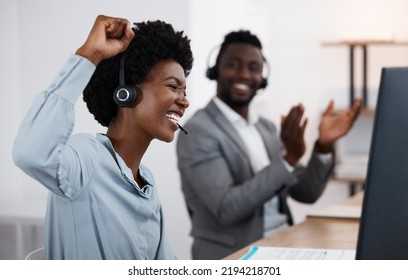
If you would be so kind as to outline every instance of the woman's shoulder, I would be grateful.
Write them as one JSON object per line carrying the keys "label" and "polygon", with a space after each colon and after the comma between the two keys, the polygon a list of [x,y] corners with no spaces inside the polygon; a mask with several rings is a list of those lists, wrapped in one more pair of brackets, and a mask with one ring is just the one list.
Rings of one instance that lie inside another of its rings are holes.
{"label": "woman's shoulder", "polygon": [[79,134],[74,134],[70,136],[64,148],[74,151],[77,156],[83,159],[87,158],[93,161],[94,159],[99,157],[100,153],[103,143],[97,139],[96,135],[89,133],[77,133]]}
{"label": "woman's shoulder", "polygon": [[71,135],[67,142],[67,144],[76,145],[84,145],[88,146],[90,145],[92,146],[97,144],[98,143],[96,135],[89,133],[77,133],[79,134],[75,134]]}

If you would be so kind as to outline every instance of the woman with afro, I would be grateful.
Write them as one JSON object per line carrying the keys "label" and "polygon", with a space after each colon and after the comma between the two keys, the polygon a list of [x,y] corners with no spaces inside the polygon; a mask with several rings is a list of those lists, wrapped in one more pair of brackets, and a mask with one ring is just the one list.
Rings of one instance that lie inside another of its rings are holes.
{"label": "woman with afro", "polygon": [[[193,60],[189,39],[180,32],[176,32],[171,25],[161,21],[151,21],[135,24],[133,28],[126,19],[103,16],[98,16],[86,41],[68,60],[50,87],[35,98],[32,106],[22,123],[14,143],[13,156],[15,163],[28,174],[43,184],[50,192],[47,209],[45,231],[45,258],[51,259],[175,259],[174,255],[167,241],[163,226],[163,216],[154,179],[148,168],[140,162],[152,139],[170,142],[179,126],[178,122],[189,104],[186,98],[186,79],[192,67]],[[89,134],[71,135],[74,124],[74,104],[82,93],[88,108],[98,122],[107,128],[106,133],[93,135]]]}

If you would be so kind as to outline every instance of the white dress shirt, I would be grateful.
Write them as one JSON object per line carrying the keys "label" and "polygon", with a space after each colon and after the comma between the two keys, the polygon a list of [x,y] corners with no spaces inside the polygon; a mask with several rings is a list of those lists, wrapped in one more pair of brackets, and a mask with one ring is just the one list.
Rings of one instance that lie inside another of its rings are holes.
{"label": "white dress shirt", "polygon": [[[237,131],[246,147],[249,155],[252,167],[255,173],[260,171],[265,167],[270,164],[270,160],[262,138],[255,125],[259,121],[259,116],[253,110],[249,110],[248,121],[233,110],[221,100],[217,97],[215,97],[214,102]],[[279,212],[279,200],[277,195],[264,204],[264,235],[269,235],[282,227],[287,226],[287,216]],[[290,167],[289,171],[293,171],[293,167],[286,163],[285,166]]]}

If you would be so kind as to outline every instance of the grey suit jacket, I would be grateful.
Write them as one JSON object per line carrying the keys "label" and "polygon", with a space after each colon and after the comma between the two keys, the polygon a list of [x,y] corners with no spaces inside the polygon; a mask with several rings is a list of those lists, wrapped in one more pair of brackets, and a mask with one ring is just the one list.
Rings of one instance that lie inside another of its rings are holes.
{"label": "grey suit jacket", "polygon": [[291,174],[280,159],[283,146],[277,134],[276,126],[262,117],[256,125],[264,141],[271,163],[261,171],[255,174],[252,168],[247,151],[238,133],[218,108],[212,100],[205,108],[197,111],[184,127],[191,132],[187,135],[179,134],[177,145],[178,167],[181,175],[182,189],[192,223],[191,235],[195,238],[192,250],[193,259],[220,259],[249,244],[263,237],[263,204],[275,196],[279,197],[281,207],[280,211],[288,216],[288,224],[294,224],[286,200],[288,195],[297,200],[304,203],[312,203],[316,201],[323,191],[333,166],[324,165],[314,152],[307,166],[297,166]]}

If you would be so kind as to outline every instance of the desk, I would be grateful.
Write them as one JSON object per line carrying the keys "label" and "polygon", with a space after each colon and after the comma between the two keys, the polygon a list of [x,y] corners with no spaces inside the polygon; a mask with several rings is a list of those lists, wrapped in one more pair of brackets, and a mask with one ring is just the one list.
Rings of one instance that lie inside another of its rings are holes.
{"label": "desk", "polygon": [[362,210],[362,206],[363,192],[361,191],[349,199],[344,202],[339,204],[329,205],[325,207],[319,208],[313,210],[308,212],[307,217],[307,221],[321,221],[328,222],[326,221],[340,222],[359,223],[361,215]]}
{"label": "desk", "polygon": [[[261,239],[226,257],[225,260],[234,260],[239,259],[246,254],[251,246],[272,246],[279,247],[333,249],[343,249],[354,250],[356,249],[359,226],[359,220],[337,219],[329,218],[321,219],[307,218],[304,222],[285,229],[271,236]],[[363,197],[362,191],[339,205],[361,205]]]}

